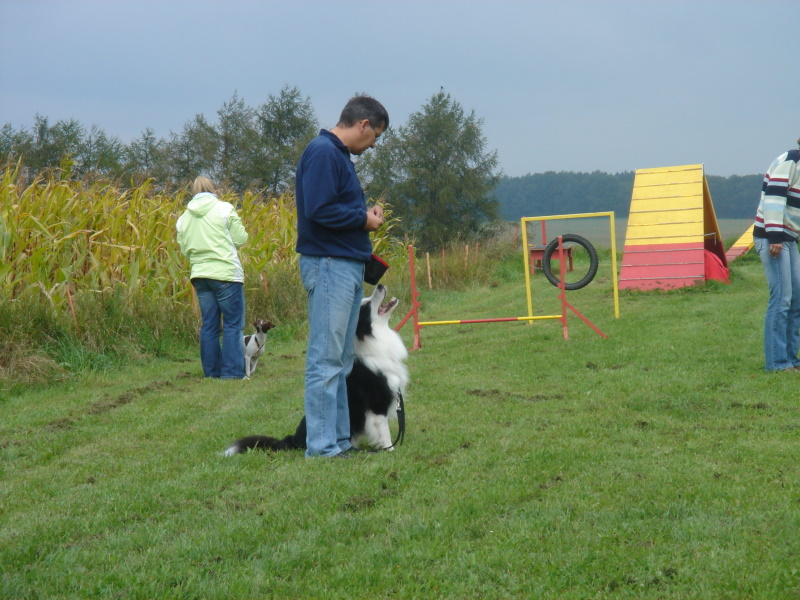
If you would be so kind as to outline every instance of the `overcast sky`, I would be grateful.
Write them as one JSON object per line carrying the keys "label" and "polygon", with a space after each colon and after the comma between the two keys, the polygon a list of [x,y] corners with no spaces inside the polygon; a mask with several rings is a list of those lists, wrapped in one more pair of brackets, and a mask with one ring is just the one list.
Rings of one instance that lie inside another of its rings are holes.
{"label": "overcast sky", "polygon": [[798,59],[800,0],[579,1],[571,0],[396,0],[386,1],[290,0],[256,1],[234,0],[0,0],[0,122],[30,129],[37,112],[51,120],[76,119],[86,126],[94,124],[127,143],[148,127],[166,138],[199,112],[215,123],[218,109],[235,94],[255,108],[289,84],[309,97],[322,126],[334,126],[344,102],[356,92],[368,92],[387,106],[393,125],[402,125],[442,87],[467,110],[482,118],[488,150],[497,150],[503,172],[510,177],[553,170],[622,172],[641,168],[704,163],[707,175],[759,174],[800,136]]}

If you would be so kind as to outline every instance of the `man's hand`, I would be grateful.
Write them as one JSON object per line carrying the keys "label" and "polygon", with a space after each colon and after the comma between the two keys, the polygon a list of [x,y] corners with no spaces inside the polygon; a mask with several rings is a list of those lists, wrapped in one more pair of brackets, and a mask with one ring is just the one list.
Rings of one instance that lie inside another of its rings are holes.
{"label": "man's hand", "polygon": [[779,244],[770,244],[769,247],[769,252],[771,257],[776,259],[779,255],[782,249],[782,244],[778,243]]}
{"label": "man's hand", "polygon": [[384,222],[382,206],[374,206],[367,210],[367,220],[364,229],[369,232],[377,230]]}

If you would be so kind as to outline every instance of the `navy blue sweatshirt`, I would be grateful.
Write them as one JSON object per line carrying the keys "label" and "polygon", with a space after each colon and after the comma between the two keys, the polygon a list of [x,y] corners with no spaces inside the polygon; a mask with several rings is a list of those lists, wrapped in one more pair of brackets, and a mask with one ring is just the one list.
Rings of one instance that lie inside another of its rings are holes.
{"label": "navy blue sweatshirt", "polygon": [[344,258],[367,262],[373,252],[368,232],[363,229],[367,221],[367,209],[366,200],[347,147],[335,134],[323,129],[304,151],[296,169],[296,196],[298,232],[296,251],[301,254],[311,256]]}

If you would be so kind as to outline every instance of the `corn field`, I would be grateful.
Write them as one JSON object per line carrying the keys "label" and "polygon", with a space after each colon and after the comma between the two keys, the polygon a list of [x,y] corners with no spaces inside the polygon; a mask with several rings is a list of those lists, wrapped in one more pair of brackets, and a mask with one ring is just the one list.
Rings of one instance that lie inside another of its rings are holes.
{"label": "corn field", "polygon": [[[66,310],[72,296],[88,293],[102,293],[121,288],[128,297],[143,296],[151,301],[192,304],[188,262],[182,255],[175,238],[175,223],[190,198],[186,189],[172,194],[153,192],[151,180],[137,188],[122,191],[110,183],[85,185],[80,182],[60,180],[52,174],[39,177],[24,189],[17,185],[17,169],[9,168],[3,172],[0,193],[0,293],[6,300],[30,300],[32,296],[44,297],[55,309]],[[236,205],[250,238],[240,252],[248,281],[263,281],[279,269],[295,267],[296,216],[293,197],[288,194],[269,199],[248,192],[239,198],[224,193],[221,198]],[[390,238],[393,222],[373,238],[377,252],[387,252],[397,245]]]}

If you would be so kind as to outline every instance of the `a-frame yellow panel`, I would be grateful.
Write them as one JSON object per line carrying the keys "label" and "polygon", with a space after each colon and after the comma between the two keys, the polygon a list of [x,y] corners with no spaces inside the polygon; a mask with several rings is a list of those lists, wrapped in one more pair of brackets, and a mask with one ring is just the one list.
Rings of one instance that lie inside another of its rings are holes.
{"label": "a-frame yellow panel", "polygon": [[704,178],[702,165],[690,165],[682,167],[640,169],[636,171],[627,228],[625,246],[683,243],[701,240],[704,233]]}

